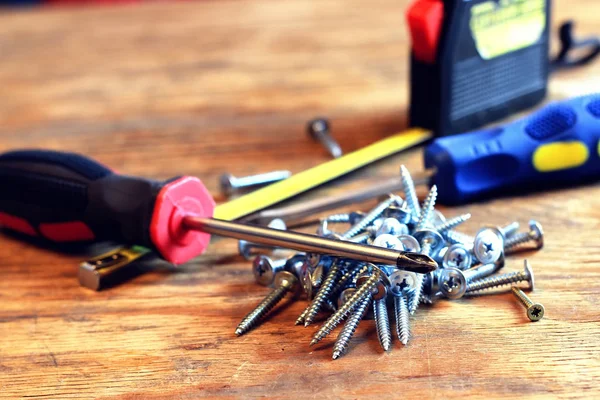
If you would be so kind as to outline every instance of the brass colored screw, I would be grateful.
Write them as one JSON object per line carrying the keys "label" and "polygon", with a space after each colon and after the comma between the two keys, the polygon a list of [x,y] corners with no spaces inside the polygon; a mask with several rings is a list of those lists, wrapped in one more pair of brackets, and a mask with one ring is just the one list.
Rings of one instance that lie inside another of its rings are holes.
{"label": "brass colored screw", "polygon": [[541,320],[543,318],[545,310],[543,305],[539,303],[534,303],[521,289],[516,287],[512,287],[512,292],[518,299],[527,309],[527,317],[533,322]]}
{"label": "brass colored screw", "polygon": [[243,319],[235,330],[235,334],[238,336],[243,335],[256,326],[260,320],[270,312],[270,310],[282,300],[288,292],[292,291],[298,285],[298,280],[293,273],[282,271],[275,276],[275,289],[268,295]]}

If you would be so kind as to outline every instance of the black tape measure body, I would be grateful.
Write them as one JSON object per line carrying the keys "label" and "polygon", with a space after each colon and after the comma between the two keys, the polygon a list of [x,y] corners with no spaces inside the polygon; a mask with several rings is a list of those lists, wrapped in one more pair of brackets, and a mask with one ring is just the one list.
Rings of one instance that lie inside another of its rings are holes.
{"label": "black tape measure body", "polygon": [[[439,135],[447,135],[469,131],[535,105],[545,97],[549,72],[550,0],[477,0],[467,1],[417,0],[408,12],[408,17],[413,43],[411,55],[410,125],[431,129]],[[431,38],[425,39],[425,43],[436,48],[429,48],[431,56],[427,57],[427,49],[423,52],[423,40],[418,40],[419,30],[428,32],[438,31],[437,43],[431,43]],[[444,4],[438,4],[438,27],[432,25],[431,6],[437,2]]]}

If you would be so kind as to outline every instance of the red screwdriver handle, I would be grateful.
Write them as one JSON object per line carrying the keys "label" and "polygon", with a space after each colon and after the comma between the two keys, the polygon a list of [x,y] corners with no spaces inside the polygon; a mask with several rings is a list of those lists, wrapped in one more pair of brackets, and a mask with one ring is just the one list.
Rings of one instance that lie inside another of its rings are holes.
{"label": "red screwdriver handle", "polygon": [[184,214],[190,213],[211,218],[214,208],[214,202],[205,187],[196,177],[181,177],[162,182],[141,178],[116,174],[100,163],[78,154],[43,150],[19,150],[0,155],[0,225],[33,236],[39,236],[58,242],[108,240],[141,245],[155,249],[166,259],[175,263],[181,263],[201,253],[208,244],[209,235],[198,232],[189,232],[182,229],[180,220]]}

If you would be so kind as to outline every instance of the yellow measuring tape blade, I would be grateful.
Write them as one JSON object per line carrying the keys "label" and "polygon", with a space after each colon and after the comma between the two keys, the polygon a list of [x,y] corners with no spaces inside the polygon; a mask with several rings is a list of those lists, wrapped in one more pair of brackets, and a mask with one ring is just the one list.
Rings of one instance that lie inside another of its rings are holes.
{"label": "yellow measuring tape blade", "polygon": [[374,143],[361,149],[294,175],[287,179],[215,207],[214,218],[226,220],[234,220],[261,210],[311,189],[381,159],[421,143],[432,137],[432,132],[418,128],[414,128]]}

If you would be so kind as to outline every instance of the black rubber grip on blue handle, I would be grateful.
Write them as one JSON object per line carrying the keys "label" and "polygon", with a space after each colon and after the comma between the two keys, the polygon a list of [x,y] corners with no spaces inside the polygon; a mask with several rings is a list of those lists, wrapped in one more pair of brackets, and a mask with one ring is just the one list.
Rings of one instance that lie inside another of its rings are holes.
{"label": "black rubber grip on blue handle", "polygon": [[[40,234],[49,238],[40,227],[63,223],[82,222],[93,234],[93,239],[102,240],[112,240],[148,246],[152,246],[149,234],[149,227],[156,196],[165,183],[140,178],[116,174],[102,164],[78,154],[43,150],[19,150],[0,155],[0,213],[24,220]],[[75,235],[67,241],[90,240],[89,234],[79,237]]]}
{"label": "black rubber grip on blue handle", "polygon": [[[434,168],[436,172],[431,183],[437,185],[439,202],[449,205],[461,204],[496,196],[591,181],[600,178],[600,158],[598,152],[600,133],[600,94],[594,94],[551,104],[529,116],[506,125],[455,136],[437,139],[426,149],[424,159],[426,168]],[[584,162],[567,168],[545,171],[537,170],[533,160],[534,154],[545,145],[559,142],[566,143],[579,142],[584,144],[588,151],[588,155]]]}

